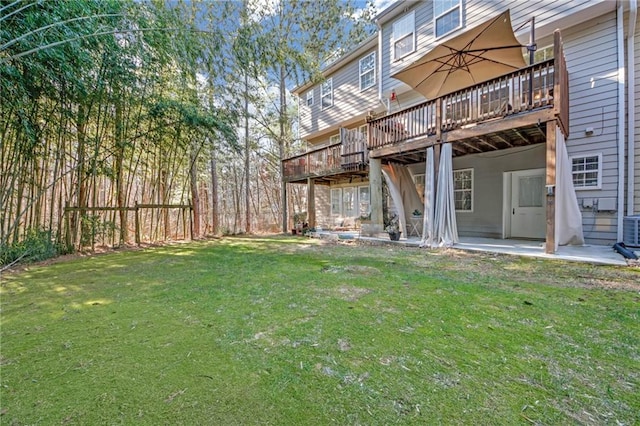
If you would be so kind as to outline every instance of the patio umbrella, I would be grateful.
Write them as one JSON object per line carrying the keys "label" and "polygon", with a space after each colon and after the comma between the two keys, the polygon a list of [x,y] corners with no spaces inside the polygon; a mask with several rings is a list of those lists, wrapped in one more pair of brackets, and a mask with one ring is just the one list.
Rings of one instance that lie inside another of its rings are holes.
{"label": "patio umbrella", "polygon": [[526,66],[522,50],[522,45],[516,39],[512,29],[509,10],[465,32],[442,43],[427,53],[421,58],[392,76],[406,83],[429,99],[435,98],[455,91],[499,76],[508,73]]}

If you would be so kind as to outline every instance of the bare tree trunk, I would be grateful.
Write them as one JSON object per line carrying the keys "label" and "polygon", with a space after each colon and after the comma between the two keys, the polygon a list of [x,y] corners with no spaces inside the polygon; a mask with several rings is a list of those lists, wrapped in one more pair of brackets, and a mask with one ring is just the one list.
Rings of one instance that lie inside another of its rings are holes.
{"label": "bare tree trunk", "polygon": [[117,99],[115,107],[115,122],[116,144],[115,157],[116,197],[116,204],[121,210],[119,211],[120,229],[119,244],[121,245],[127,242],[128,238],[127,212],[125,209],[125,194],[123,176],[123,169],[124,151],[125,145],[124,140],[124,126],[121,99]]}
{"label": "bare tree trunk", "polygon": [[190,165],[190,184],[193,212],[193,234],[194,238],[200,238],[200,201],[197,178],[197,158],[198,150],[194,141],[191,146]]}
{"label": "bare tree trunk", "polygon": [[218,198],[218,186],[217,165],[215,155],[215,149],[212,145],[211,154],[211,186],[212,202],[211,206],[212,222],[212,231],[215,236],[219,233],[219,224],[218,213],[219,209]]}
{"label": "bare tree trunk", "polygon": [[87,201],[85,169],[85,163],[86,147],[85,143],[86,135],[86,120],[84,107],[80,103],[78,107],[76,127],[77,127],[77,158],[77,206],[81,209],[74,213],[73,222],[74,229],[72,234],[74,239],[74,244],[77,243],[77,247],[81,249],[82,239],[82,229],[83,217],[86,211],[82,209],[87,207]]}
{"label": "bare tree trunk", "polygon": [[285,133],[286,111],[286,100],[285,69],[283,64],[280,64],[280,71],[279,81],[280,101],[279,128],[280,131],[279,144],[280,175],[281,179],[281,198],[282,220],[282,231],[286,233],[288,228],[287,223],[288,214],[287,213],[287,204],[286,183],[284,179],[284,166],[282,161],[285,155]]}
{"label": "bare tree trunk", "polygon": [[249,128],[249,84],[247,72],[245,71],[244,75],[245,79],[244,107],[245,129],[245,156],[244,160],[245,184],[245,219],[246,223],[245,228],[247,234],[251,232],[250,194],[250,151]]}

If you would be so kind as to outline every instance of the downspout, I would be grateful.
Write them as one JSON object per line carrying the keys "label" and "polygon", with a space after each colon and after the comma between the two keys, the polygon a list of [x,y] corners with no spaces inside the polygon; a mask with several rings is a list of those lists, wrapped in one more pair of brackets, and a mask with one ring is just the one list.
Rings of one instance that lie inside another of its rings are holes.
{"label": "downspout", "polygon": [[378,37],[378,50],[377,57],[378,75],[377,74],[378,81],[378,101],[384,105],[383,101],[383,97],[382,66],[383,65],[382,58],[382,28],[379,19],[375,21],[377,27]]}
{"label": "downspout", "polygon": [[635,189],[635,97],[635,36],[637,13],[637,0],[630,0],[629,19],[627,42],[627,80],[628,84],[627,101],[627,135],[628,140],[627,157],[628,164],[627,175],[628,179],[627,186],[627,216],[634,215]]}
{"label": "downspout", "polygon": [[624,165],[624,153],[625,148],[624,144],[625,128],[625,79],[624,56],[623,6],[623,2],[619,0],[617,10],[617,52],[618,74],[618,126],[617,144],[618,166],[617,207],[617,232],[616,241],[622,241],[623,237],[624,195],[625,184],[624,183],[624,174],[625,170]]}
{"label": "downspout", "polygon": [[[297,106],[297,122],[296,137],[296,141],[300,142],[301,141],[300,136],[301,116],[300,112],[301,108],[301,99],[300,95],[296,94]],[[306,150],[309,147],[305,147]]]}

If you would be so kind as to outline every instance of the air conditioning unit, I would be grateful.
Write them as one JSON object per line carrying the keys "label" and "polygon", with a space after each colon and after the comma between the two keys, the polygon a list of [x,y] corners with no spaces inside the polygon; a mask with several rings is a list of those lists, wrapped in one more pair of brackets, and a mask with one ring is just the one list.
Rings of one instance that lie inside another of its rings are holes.
{"label": "air conditioning unit", "polygon": [[640,247],[640,215],[635,215],[631,216],[623,217],[623,241],[627,246],[631,246]]}

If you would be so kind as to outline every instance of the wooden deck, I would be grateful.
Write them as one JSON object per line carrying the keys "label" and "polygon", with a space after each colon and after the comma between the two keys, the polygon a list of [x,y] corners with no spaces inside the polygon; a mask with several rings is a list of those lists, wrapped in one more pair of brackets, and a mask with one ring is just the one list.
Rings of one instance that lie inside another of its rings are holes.
{"label": "wooden deck", "polygon": [[394,161],[407,164],[424,161],[427,147],[452,142],[454,156],[467,155],[547,142],[547,126],[549,122],[557,123],[564,134],[568,137],[569,119],[568,96],[568,76],[559,31],[554,42],[554,58],[432,100],[418,104],[397,112],[379,117],[367,117],[368,128],[366,145],[350,131],[341,128],[341,142],[326,146],[283,160],[284,178],[287,182],[304,183],[310,177],[320,185],[342,178],[356,175],[367,176],[369,158],[381,158],[383,162]]}
{"label": "wooden deck", "polygon": [[[568,110],[568,98],[562,95],[568,91],[556,86],[567,85],[566,69],[562,67],[556,72],[558,60],[552,59],[497,78],[383,117],[369,119],[369,141],[370,157],[405,163],[424,162],[425,148],[443,143],[452,142],[454,156],[492,151],[546,142],[546,123],[560,118],[561,111]],[[566,101],[566,108],[561,106]]]}

